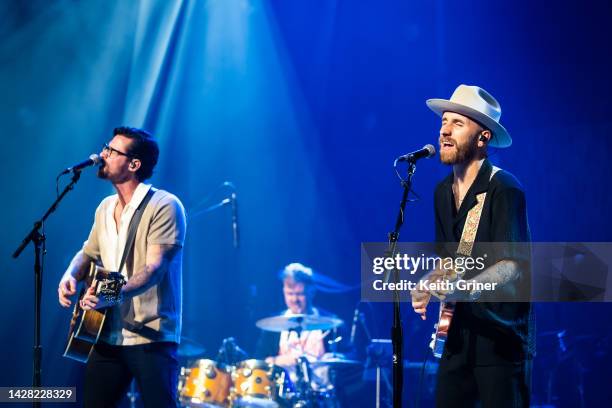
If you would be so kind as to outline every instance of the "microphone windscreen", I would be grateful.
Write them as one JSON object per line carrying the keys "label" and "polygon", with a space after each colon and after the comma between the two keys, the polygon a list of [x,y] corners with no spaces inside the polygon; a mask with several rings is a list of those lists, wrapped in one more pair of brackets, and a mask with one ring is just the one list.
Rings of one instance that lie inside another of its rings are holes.
{"label": "microphone windscreen", "polygon": [[102,158],[97,154],[93,154],[89,156],[89,159],[95,164],[100,164],[98,163],[102,162]]}
{"label": "microphone windscreen", "polygon": [[436,150],[434,146],[432,144],[428,144],[424,146],[424,150],[425,149],[429,152],[429,156],[427,157],[430,157],[436,154]]}

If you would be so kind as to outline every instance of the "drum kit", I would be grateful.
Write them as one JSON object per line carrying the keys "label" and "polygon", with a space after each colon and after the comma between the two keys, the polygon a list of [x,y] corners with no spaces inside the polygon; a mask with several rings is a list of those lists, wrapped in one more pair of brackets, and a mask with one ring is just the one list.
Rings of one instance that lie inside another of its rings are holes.
{"label": "drum kit", "polygon": [[[340,406],[336,392],[339,374],[344,369],[353,370],[362,366],[362,362],[348,359],[343,355],[336,353],[327,353],[321,358],[313,361],[305,356],[297,358],[295,366],[289,368],[295,373],[293,381],[288,369],[262,360],[248,359],[246,354],[235,342],[233,338],[224,339],[216,361],[208,359],[197,359],[187,366],[181,368],[178,391],[181,407],[215,408],[226,407],[298,408],[336,408]],[[268,317],[258,321],[255,325],[264,330],[274,332],[293,331],[332,330],[343,324],[343,320],[333,317],[299,314]],[[197,354],[202,355],[203,349],[189,340],[179,346],[179,357],[192,358]],[[323,386],[315,384],[313,373],[320,369],[329,370],[328,382]]]}

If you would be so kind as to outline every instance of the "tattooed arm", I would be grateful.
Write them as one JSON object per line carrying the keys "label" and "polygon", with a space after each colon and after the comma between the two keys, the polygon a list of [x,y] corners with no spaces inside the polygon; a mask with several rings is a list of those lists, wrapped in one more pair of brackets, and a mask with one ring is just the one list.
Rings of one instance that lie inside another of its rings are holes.
{"label": "tattooed arm", "polygon": [[123,295],[127,297],[131,297],[139,295],[160,282],[164,272],[167,270],[168,265],[179,253],[180,247],[175,245],[150,245],[147,250],[146,259],[146,263],[143,269],[133,275],[122,289]]}
{"label": "tattooed arm", "polygon": [[[520,265],[517,261],[505,259],[497,262],[469,281],[478,284],[491,284],[495,290],[502,288],[520,277],[521,273]],[[481,295],[481,290],[474,290],[468,288],[460,290],[444,290],[430,291],[429,294],[436,296],[441,300],[450,301],[473,301],[479,299]],[[421,305],[422,299],[416,299],[416,306],[420,306],[419,311],[415,305],[415,299],[413,295],[413,306],[416,312],[422,315],[424,319],[423,307]]]}
{"label": "tattooed arm", "polygon": [[[135,273],[121,289],[124,299],[136,296],[144,292],[161,281],[163,274],[167,271],[168,265],[173,260],[175,256],[180,256],[179,251],[180,247],[175,245],[150,245],[147,250],[146,261],[144,268],[140,271]],[[86,310],[107,307],[109,303],[106,303],[94,294],[94,289],[92,286],[83,297],[81,303],[81,307]]]}
{"label": "tattooed arm", "polygon": [[474,278],[473,281],[480,283],[496,283],[496,287],[499,288],[519,278],[521,272],[519,263],[513,260],[501,260],[488,268]]}

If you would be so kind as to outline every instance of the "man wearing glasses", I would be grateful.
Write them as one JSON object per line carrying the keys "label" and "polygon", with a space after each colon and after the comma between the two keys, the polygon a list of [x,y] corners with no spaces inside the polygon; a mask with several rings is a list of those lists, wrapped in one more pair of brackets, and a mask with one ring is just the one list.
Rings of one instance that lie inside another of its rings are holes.
{"label": "man wearing glasses", "polygon": [[[103,163],[98,169],[98,177],[112,183],[117,193],[104,199],[97,208],[93,226],[87,240],[72,261],[59,284],[58,293],[60,304],[65,307],[71,306],[70,297],[76,293],[77,281],[84,279],[92,260],[107,270],[120,272],[128,282],[121,289],[120,300],[110,303],[96,296],[91,288],[81,300],[81,307],[86,310],[108,308],[101,336],[87,362],[83,403],[84,407],[105,407],[118,405],[133,379],[138,383],[144,405],[148,407],[176,406],[178,367],[176,352],[181,330],[182,286],[182,251],[186,228],[184,208],[177,197],[165,191],[156,189],[143,182],[151,177],[159,155],[157,143],[145,130],[120,126],[115,129],[113,138],[102,150]],[[139,207],[142,213],[132,248],[126,248],[130,221],[142,202],[147,205]],[[124,248],[129,253],[119,271]]]}

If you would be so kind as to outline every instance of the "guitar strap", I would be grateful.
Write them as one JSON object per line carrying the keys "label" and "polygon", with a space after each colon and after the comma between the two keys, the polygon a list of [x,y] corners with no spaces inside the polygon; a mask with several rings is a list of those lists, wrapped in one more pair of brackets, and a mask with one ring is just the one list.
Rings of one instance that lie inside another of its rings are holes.
{"label": "guitar strap", "polygon": [[[471,256],[481,216],[487,193],[486,191],[476,195],[477,204],[469,210],[456,253],[464,256]],[[493,165],[489,181],[492,181],[493,176],[501,169]],[[444,302],[440,302],[440,315],[441,315],[444,303]],[[447,303],[455,303],[453,302],[446,302]]]}
{"label": "guitar strap", "polygon": [[132,251],[133,249],[137,231],[142,215],[154,193],[153,187],[151,187],[135,211],[132,217],[129,225],[126,240],[125,247],[123,251],[121,260],[117,271],[120,273],[126,261],[128,256]]}
{"label": "guitar strap", "polygon": [[[119,267],[119,272],[122,269],[129,255],[133,251],[137,230],[143,214],[150,200],[155,192],[152,186],[143,199],[133,215],[129,225],[126,241],[126,245],[123,252]],[[131,301],[129,302],[125,302],[121,305],[122,313],[125,317],[123,320],[123,328],[139,334],[144,337],[154,341],[159,339],[160,334],[156,331],[144,325],[148,322],[136,322],[134,318],[134,309]]]}
{"label": "guitar strap", "polygon": [[[484,204],[487,193],[486,191],[476,195],[477,204],[468,212],[457,251],[458,254],[465,256],[470,256],[472,252]],[[490,181],[500,168],[493,166],[489,180]]]}
{"label": "guitar strap", "polygon": [[[464,256],[471,256],[487,193],[486,191],[476,195],[477,204],[472,208],[468,212],[456,254]],[[443,313],[445,314],[444,321],[445,330],[447,330],[452,323],[453,314],[456,302],[445,302],[441,301],[440,304],[438,322],[435,326],[436,330],[432,336],[432,340],[429,346],[432,350],[435,357],[439,358],[442,356],[445,340],[440,341],[438,338],[438,327],[442,323]],[[500,169],[493,165],[489,180],[490,182],[493,177]]]}

